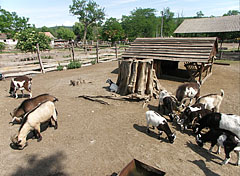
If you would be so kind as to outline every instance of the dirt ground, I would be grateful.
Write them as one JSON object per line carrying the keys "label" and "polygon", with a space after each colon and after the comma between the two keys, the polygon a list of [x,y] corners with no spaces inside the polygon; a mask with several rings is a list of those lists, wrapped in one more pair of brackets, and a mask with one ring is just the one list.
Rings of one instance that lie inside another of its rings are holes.
{"label": "dirt ground", "polygon": [[[85,175],[104,176],[119,172],[124,167],[134,158],[163,171],[168,175],[197,175],[220,176],[229,175],[240,175],[240,167],[234,165],[237,159],[236,154],[232,151],[232,156],[229,164],[222,166],[220,164],[225,157],[223,150],[220,155],[207,153],[210,146],[208,143],[202,149],[196,145],[195,138],[191,131],[182,133],[179,130],[175,125],[170,124],[171,129],[176,132],[177,137],[174,144],[170,144],[164,133],[161,140],[157,140],[157,131],[153,131],[149,134],[145,133],[146,127],[145,112],[150,109],[157,110],[158,100],[152,100],[144,109],[141,102],[132,102],[109,99],[102,99],[111,105],[105,105],[80,98],[76,98],[80,95],[104,95],[108,96],[112,95],[107,89],[106,79],[110,77],[113,81],[117,81],[117,74],[113,71],[118,67],[118,62],[110,62],[95,65],[74,70],[69,70],[58,72],[50,72],[43,75],[39,75],[33,76],[33,97],[43,93],[49,93],[59,98],[56,106],[59,114],[58,117],[59,129],[48,128],[42,132],[43,138],[40,143],[35,139],[29,139],[27,147],[23,150],[15,150],[10,147],[10,136],[18,132],[19,125],[10,126],[9,122],[11,119],[10,112],[22,102],[25,98],[14,99],[8,95],[10,80],[0,81],[0,175],[5,176],[29,175],[54,176],[60,175],[79,176]],[[221,112],[227,113],[231,113],[240,115],[240,96],[239,92],[240,88],[240,62],[231,62],[231,66],[214,65],[213,74],[204,84],[201,89],[201,95],[212,93],[220,93],[220,89],[224,89],[225,96],[221,106]],[[170,91],[174,93],[176,89],[182,82],[171,81],[167,80],[160,80],[161,84]],[[69,86],[69,81],[79,79],[83,79],[87,82],[78,86]]]}

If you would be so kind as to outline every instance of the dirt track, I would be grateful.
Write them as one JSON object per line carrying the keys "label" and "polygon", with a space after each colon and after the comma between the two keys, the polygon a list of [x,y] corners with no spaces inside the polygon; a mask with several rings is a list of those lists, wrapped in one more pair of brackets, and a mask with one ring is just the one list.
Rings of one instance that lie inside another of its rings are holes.
{"label": "dirt track", "polygon": [[[59,114],[58,118],[59,128],[56,130],[49,128],[42,132],[43,140],[39,143],[34,139],[27,140],[29,144],[23,151],[15,150],[10,147],[10,136],[17,132],[19,125],[12,126],[7,123],[11,120],[9,113],[23,101],[23,98],[16,99],[10,98],[8,92],[10,83],[10,79],[0,82],[0,137],[1,141],[0,146],[0,165],[1,175],[5,176],[14,175],[42,175],[69,175],[73,176],[84,175],[104,176],[119,172],[122,168],[134,158],[153,166],[167,173],[166,175],[211,175],[215,176],[220,175],[240,175],[240,168],[232,164],[236,162],[236,154],[232,151],[232,157],[229,164],[225,166],[220,165],[225,156],[223,150],[220,155],[212,154],[208,153],[209,144],[205,145],[204,148],[200,148],[196,145],[195,138],[191,133],[182,133],[174,126],[170,127],[176,132],[177,136],[174,144],[169,144],[164,133],[162,139],[158,140],[156,135],[157,131],[146,134],[145,112],[149,109],[156,110],[158,101],[153,99],[143,110],[142,103],[103,99],[111,105],[103,105],[99,103],[77,98],[80,95],[112,95],[106,89],[107,85],[105,82],[108,77],[116,82],[117,74],[111,72],[117,68],[117,62],[109,62],[96,65],[75,70],[70,70],[58,72],[52,72],[42,75],[33,76],[33,96],[45,93],[49,93],[59,98],[59,100],[56,104]],[[204,84],[201,89],[201,95],[212,93],[220,93],[220,89],[224,89],[225,96],[221,106],[221,112],[228,113],[232,113],[240,115],[240,96],[239,92],[240,88],[240,62],[233,62],[230,66],[214,65],[213,74]],[[160,80],[162,85],[170,91],[175,92],[176,88],[181,82],[170,81],[166,80]],[[86,83],[74,87],[68,85],[71,79],[75,80],[79,78],[84,79]]]}

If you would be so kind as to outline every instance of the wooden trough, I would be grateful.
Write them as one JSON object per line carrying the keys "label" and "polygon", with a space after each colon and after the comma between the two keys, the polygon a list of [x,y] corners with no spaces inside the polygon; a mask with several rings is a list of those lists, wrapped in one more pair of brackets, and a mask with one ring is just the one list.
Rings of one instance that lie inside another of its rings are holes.
{"label": "wooden trough", "polygon": [[181,73],[178,68],[178,63],[183,61],[188,75],[188,81],[198,80],[198,81],[203,83],[212,73],[212,66],[214,61],[214,57],[216,57],[218,45],[217,44],[217,37],[209,37],[207,38],[138,38],[134,41],[126,52],[122,56],[122,60],[134,59],[135,60],[143,60],[154,59],[153,67],[156,71],[156,74],[159,79],[163,75],[168,75],[172,76],[179,77]]}
{"label": "wooden trough", "polygon": [[117,175],[120,176],[164,176],[165,174],[166,173],[153,167],[143,163],[135,159],[134,159]]}

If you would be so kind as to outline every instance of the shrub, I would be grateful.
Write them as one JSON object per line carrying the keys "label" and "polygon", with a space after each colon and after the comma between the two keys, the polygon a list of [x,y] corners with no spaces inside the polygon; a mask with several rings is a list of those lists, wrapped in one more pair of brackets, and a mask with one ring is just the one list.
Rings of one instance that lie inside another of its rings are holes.
{"label": "shrub", "polygon": [[58,71],[62,71],[63,70],[64,66],[60,65],[60,63],[58,63],[57,69]]}
{"label": "shrub", "polygon": [[4,50],[6,45],[4,44],[6,43],[0,42],[0,51]]}
{"label": "shrub", "polygon": [[69,61],[71,62],[67,65],[67,69],[71,69],[80,68],[81,67],[81,63],[78,61]]}
{"label": "shrub", "polygon": [[96,59],[95,59],[91,61],[91,63],[92,65],[96,64]]}

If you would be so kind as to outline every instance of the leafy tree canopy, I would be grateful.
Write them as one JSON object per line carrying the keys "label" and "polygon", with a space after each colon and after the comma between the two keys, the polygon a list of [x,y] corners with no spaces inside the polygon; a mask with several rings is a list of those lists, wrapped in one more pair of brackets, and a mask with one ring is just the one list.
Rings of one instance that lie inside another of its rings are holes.
{"label": "leafy tree canopy", "polygon": [[114,43],[116,41],[122,40],[124,37],[125,36],[124,33],[123,29],[121,25],[116,18],[111,18],[107,19],[107,20],[103,26],[102,30],[102,34],[103,40],[108,41],[110,39],[111,42]]}
{"label": "leafy tree canopy", "polygon": [[230,10],[225,14],[223,14],[223,16],[227,16],[238,15],[240,14],[240,11],[236,10]]}
{"label": "leafy tree canopy", "polygon": [[37,47],[36,46],[38,42],[40,51],[47,50],[45,49],[50,49],[50,43],[51,39],[43,33],[36,32],[36,29],[34,28],[28,28],[26,29],[21,31],[15,34],[15,37],[18,41],[16,48],[22,50],[20,51],[29,52],[35,52],[37,51]]}
{"label": "leafy tree canopy", "polygon": [[200,11],[195,14],[197,15],[196,18],[202,18],[204,15],[202,11]]}
{"label": "leafy tree canopy", "polygon": [[157,22],[158,24],[157,18],[155,15],[156,10],[154,9],[148,8],[144,9],[140,8],[138,8],[132,11],[130,16],[122,16],[122,26],[124,30],[126,35],[131,41],[138,37],[154,37],[156,32],[156,28]]}
{"label": "leafy tree canopy", "polygon": [[98,4],[95,2],[91,0],[87,1],[88,0],[72,0],[73,4],[69,6],[70,10],[70,14],[71,12],[73,15],[78,17],[79,21],[80,22],[84,25],[84,29],[83,40],[85,44],[86,42],[86,37],[88,28],[93,24],[98,22],[102,22],[103,19],[104,21],[105,15],[104,8],[100,8]]}
{"label": "leafy tree canopy", "polygon": [[61,27],[60,28],[56,30],[57,36],[57,38],[66,40],[70,40],[75,39],[75,36],[73,31],[67,28]]}
{"label": "leafy tree canopy", "polygon": [[30,27],[32,26],[29,23],[28,25],[29,18],[21,17],[20,17],[15,13],[17,12],[10,12],[0,8],[0,32],[2,33],[6,33],[10,36],[8,37],[13,37],[15,33]]}

